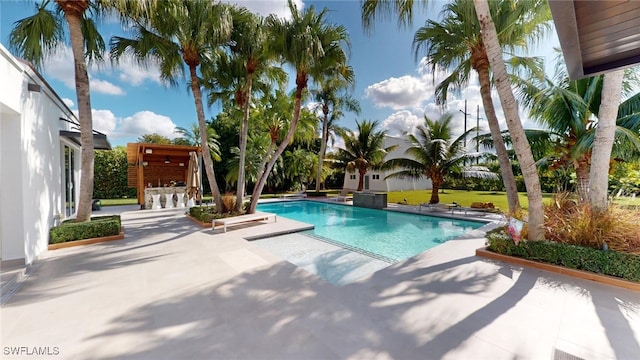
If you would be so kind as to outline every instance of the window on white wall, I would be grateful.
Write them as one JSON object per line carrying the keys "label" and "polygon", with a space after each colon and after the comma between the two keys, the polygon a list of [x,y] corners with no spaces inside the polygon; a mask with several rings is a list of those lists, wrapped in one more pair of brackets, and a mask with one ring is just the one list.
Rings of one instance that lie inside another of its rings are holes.
{"label": "window on white wall", "polygon": [[354,174],[352,175],[350,175],[350,179],[353,180],[357,179],[356,178],[356,175]]}
{"label": "window on white wall", "polygon": [[373,176],[372,174],[372,179],[374,180],[378,180],[380,179],[380,175],[378,174],[374,174]]}

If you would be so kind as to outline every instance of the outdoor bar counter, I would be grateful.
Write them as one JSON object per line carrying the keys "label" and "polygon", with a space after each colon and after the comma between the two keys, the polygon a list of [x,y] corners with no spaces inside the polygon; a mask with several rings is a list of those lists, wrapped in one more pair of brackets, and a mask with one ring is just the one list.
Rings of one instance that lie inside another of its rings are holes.
{"label": "outdoor bar counter", "polygon": [[[144,209],[153,209],[181,207],[185,207],[187,200],[187,186],[171,186],[167,187],[160,187],[144,188]],[[167,198],[172,201],[167,202]]]}

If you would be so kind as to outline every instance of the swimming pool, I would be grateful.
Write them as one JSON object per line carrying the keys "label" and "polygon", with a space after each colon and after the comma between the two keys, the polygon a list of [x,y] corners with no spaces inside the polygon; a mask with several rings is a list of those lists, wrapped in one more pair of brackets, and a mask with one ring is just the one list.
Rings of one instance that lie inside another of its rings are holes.
{"label": "swimming pool", "polygon": [[313,224],[315,228],[306,232],[313,237],[317,237],[358,249],[364,252],[397,261],[403,260],[422,252],[484,225],[485,224],[477,222],[371,209],[335,204],[302,200],[304,201],[294,201],[263,203],[258,205],[258,210],[272,213],[295,220]]}

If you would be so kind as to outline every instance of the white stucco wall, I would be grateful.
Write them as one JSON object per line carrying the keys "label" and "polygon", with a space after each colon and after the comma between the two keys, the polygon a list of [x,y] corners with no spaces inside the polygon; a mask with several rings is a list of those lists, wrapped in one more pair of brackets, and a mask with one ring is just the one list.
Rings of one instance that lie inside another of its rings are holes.
{"label": "white stucco wall", "polygon": [[[2,260],[23,259],[28,265],[47,248],[49,228],[53,225],[54,215],[64,212],[64,187],[62,183],[61,141],[59,133],[60,129],[68,129],[69,125],[58,118],[76,119],[71,112],[34,70],[12,57],[5,48],[0,45],[0,77],[3,83],[0,92],[0,178],[2,186],[0,188],[0,241],[2,245]],[[29,91],[26,86],[31,83],[40,85],[40,92]],[[16,110],[16,95],[18,102]]]}
{"label": "white stucco wall", "polygon": [[0,241],[2,245],[2,260],[24,258],[23,223],[23,211],[22,200],[23,188],[21,179],[22,169],[22,154],[20,150],[21,119],[18,113],[0,112],[0,233]]}
{"label": "white stucco wall", "polygon": [[[414,190],[423,190],[432,188],[431,181],[425,178],[416,181],[410,180],[404,180],[393,178],[384,180],[386,176],[392,172],[379,171],[375,170],[369,170],[365,175],[369,180],[369,190],[383,192],[391,191]],[[405,157],[405,152],[409,145],[404,138],[386,136],[384,144],[384,147],[397,146],[395,150],[389,153],[385,159],[386,160]],[[360,175],[356,172],[352,173],[346,172],[343,188],[352,189],[357,189]],[[366,182],[364,188],[366,191]],[[380,179],[373,179],[377,177]]]}

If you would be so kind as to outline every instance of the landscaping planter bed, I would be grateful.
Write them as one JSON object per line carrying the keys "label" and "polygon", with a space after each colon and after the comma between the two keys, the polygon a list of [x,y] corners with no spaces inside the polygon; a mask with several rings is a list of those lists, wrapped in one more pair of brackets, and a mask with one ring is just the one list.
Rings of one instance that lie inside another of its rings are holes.
{"label": "landscaping planter bed", "polygon": [[212,222],[203,222],[196,218],[190,215],[186,215],[186,217],[199,226],[205,228],[211,228],[212,226]]}
{"label": "landscaping planter bed", "polygon": [[623,279],[591,272],[573,269],[551,264],[529,260],[518,257],[505,255],[490,251],[485,247],[476,250],[476,254],[477,256],[533,268],[552,272],[557,274],[561,274],[571,276],[582,279],[590,280],[609,285],[617,286],[623,288],[638,291],[640,291],[640,283]]}
{"label": "landscaping planter bed", "polygon": [[49,231],[49,242],[48,249],[52,250],[60,248],[75,246],[115,240],[124,239],[124,234],[122,228],[120,215],[109,215],[103,216],[92,217],[91,221],[83,222],[76,222],[72,219],[64,221],[60,225],[52,227]]}
{"label": "landscaping planter bed", "polygon": [[54,250],[64,248],[79,246],[111,241],[124,239],[124,233],[122,230],[119,235],[115,235],[95,238],[79,240],[63,242],[62,243],[50,244],[48,246],[48,250]]}

